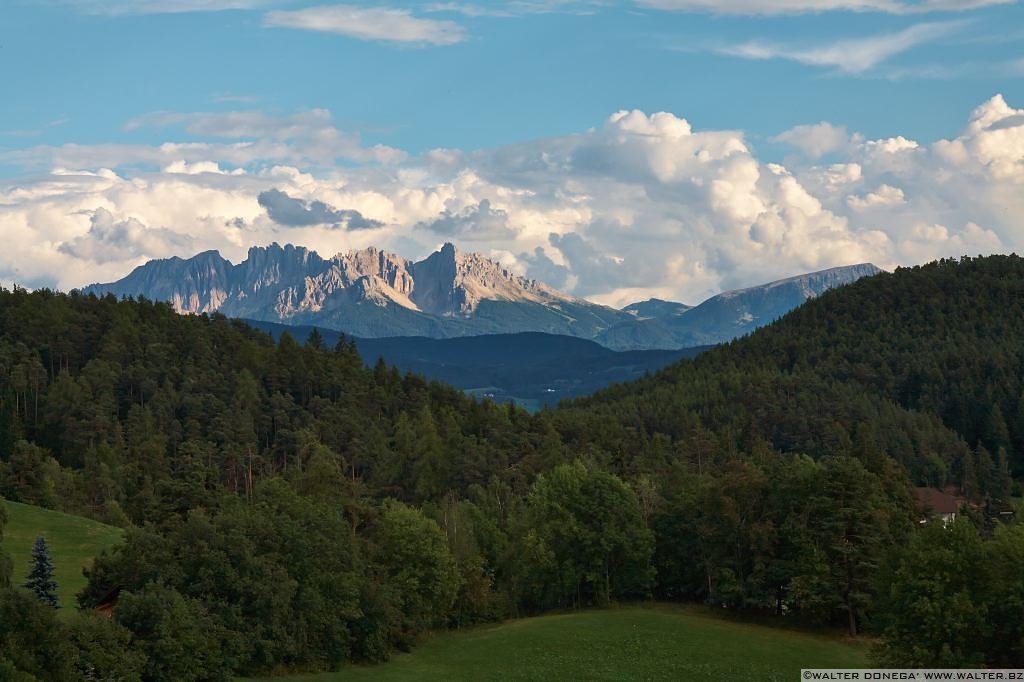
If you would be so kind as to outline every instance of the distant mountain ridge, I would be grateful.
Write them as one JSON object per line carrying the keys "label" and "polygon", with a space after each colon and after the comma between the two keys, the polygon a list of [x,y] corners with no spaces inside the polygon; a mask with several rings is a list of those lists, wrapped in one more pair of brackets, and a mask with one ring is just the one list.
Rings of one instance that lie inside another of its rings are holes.
{"label": "distant mountain ridge", "polygon": [[[691,347],[715,344],[730,340],[773,322],[809,299],[817,297],[828,290],[883,271],[870,263],[833,268],[783,279],[763,285],[725,292],[712,297],[694,307],[652,299],[648,301],[631,305],[623,310],[636,311],[637,319],[635,323],[622,328],[612,328],[599,335],[596,340],[606,346],[619,349],[630,348],[641,333],[647,338],[669,338],[678,347]],[[624,343],[621,339],[623,334],[627,335]]]}
{"label": "distant mountain ridge", "polygon": [[717,296],[695,307],[653,299],[618,310],[563,293],[541,282],[526,278],[479,254],[462,252],[449,243],[419,262],[372,247],[341,253],[327,259],[302,246],[272,244],[266,247],[251,247],[244,261],[234,265],[214,250],[186,259],[176,257],[150,261],[117,282],[84,286],[83,292],[169,301],[180,314],[219,312],[230,317],[333,329],[364,338],[415,336],[438,338],[525,332],[538,332],[590,339],[615,350],[676,349],[721,343],[768,323],[812,296],[880,270],[869,264],[837,268]]}
{"label": "distant mountain ridge", "polygon": [[[531,410],[593,393],[612,384],[635,380],[685,358],[695,357],[707,349],[613,351],[589,340],[534,332],[440,339],[417,337],[392,337],[373,339],[349,337],[366,365],[373,366],[379,358],[403,372],[410,371],[430,379],[440,380],[480,397],[487,397],[499,402],[514,402]],[[244,319],[247,324],[270,334],[277,341],[285,331],[301,342],[307,340],[314,329],[320,334],[323,344],[332,348],[341,336],[341,332],[312,326],[297,326]]]}

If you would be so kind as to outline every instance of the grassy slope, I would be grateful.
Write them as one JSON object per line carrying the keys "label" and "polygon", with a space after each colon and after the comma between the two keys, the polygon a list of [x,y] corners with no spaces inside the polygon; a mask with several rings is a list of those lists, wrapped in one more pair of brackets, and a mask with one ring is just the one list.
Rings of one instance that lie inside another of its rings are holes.
{"label": "grassy slope", "polygon": [[567,679],[618,680],[622,679],[711,681],[739,679],[787,682],[798,678],[800,667],[867,667],[865,644],[848,642],[832,636],[817,635],[727,621],[698,609],[661,605],[529,618],[459,633],[439,634],[409,653],[395,657],[391,662],[377,666],[351,666],[341,672],[285,678],[290,682],[331,682],[371,680],[530,680]]}
{"label": "grassy slope", "polygon": [[69,609],[77,608],[75,596],[86,584],[82,571],[101,550],[117,543],[123,534],[121,530],[89,519],[4,500],[0,500],[6,511],[8,520],[0,547],[10,555],[14,564],[13,582],[20,585],[28,574],[32,547],[38,534],[44,535],[48,543],[55,568],[55,577],[58,583],[58,595],[62,608]]}

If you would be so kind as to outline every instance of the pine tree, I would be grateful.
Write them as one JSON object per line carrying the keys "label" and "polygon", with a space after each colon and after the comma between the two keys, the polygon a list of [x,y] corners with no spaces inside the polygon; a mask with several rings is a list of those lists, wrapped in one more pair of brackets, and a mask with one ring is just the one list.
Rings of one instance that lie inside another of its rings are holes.
{"label": "pine tree", "polygon": [[40,602],[55,609],[60,608],[56,594],[57,584],[53,577],[54,567],[49,555],[49,550],[45,539],[41,534],[36,540],[33,548],[31,566],[28,578],[23,586],[32,591]]}

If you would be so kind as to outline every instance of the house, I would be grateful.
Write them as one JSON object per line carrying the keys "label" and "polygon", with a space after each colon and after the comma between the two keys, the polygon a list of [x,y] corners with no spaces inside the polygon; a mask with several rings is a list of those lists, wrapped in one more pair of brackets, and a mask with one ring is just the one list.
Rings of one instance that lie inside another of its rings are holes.
{"label": "house", "polygon": [[925,523],[932,518],[940,518],[944,526],[951,524],[966,503],[964,499],[957,496],[948,490],[939,490],[927,487],[915,487],[914,492],[921,511],[920,523]]}

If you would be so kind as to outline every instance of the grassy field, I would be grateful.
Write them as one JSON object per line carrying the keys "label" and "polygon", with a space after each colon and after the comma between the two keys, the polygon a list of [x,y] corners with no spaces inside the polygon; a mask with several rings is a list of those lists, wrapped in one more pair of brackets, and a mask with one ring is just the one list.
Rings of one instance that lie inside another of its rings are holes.
{"label": "grassy field", "polygon": [[867,667],[865,643],[851,643],[836,636],[818,635],[729,621],[695,608],[660,605],[645,607],[633,607],[524,619],[469,631],[436,635],[412,651],[380,666],[350,666],[337,673],[276,678],[290,682],[328,682],[408,680],[676,680],[709,681],[748,680],[791,682],[798,679],[800,667]]}
{"label": "grassy field", "polygon": [[102,550],[115,544],[120,540],[122,533],[120,529],[102,524],[85,518],[0,499],[8,518],[0,546],[11,556],[14,566],[13,582],[20,585],[28,574],[32,547],[37,536],[41,534],[46,538],[55,568],[55,577],[58,583],[58,597],[62,607],[70,610],[78,607],[74,597],[86,584],[81,570],[90,564],[92,558]]}

